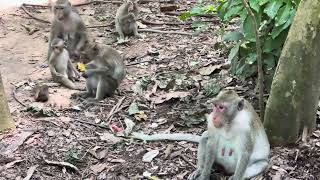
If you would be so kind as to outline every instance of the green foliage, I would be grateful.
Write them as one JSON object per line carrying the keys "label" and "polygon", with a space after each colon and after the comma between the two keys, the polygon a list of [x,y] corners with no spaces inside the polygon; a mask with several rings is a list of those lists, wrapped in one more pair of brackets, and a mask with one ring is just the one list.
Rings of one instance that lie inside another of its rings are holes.
{"label": "green foliage", "polygon": [[[255,16],[257,22],[261,44],[263,65],[264,70],[268,77],[273,77],[267,75],[273,75],[276,66],[290,26],[292,22],[300,0],[247,0]],[[217,2],[212,10],[216,12],[223,21],[230,21],[235,18],[239,18],[241,23],[239,31],[231,32],[224,35],[223,39],[226,41],[231,41],[235,42],[230,51],[228,58],[232,64],[231,72],[236,75],[246,78],[256,74],[257,70],[256,65],[256,54],[254,30],[252,27],[252,22],[241,0],[219,0]],[[199,5],[189,11],[185,12],[181,15],[181,19],[185,19],[202,13],[206,13],[205,9],[209,6]]]}
{"label": "green foliage", "polygon": [[71,164],[76,165],[76,164],[81,163],[81,161],[79,157],[79,155],[80,153],[75,149],[72,148],[68,150],[65,154],[65,161],[71,163]]}
{"label": "green foliage", "polygon": [[191,9],[191,10],[181,13],[179,17],[181,20],[185,20],[191,17],[205,14],[211,13],[216,11],[216,9],[214,5],[201,6],[200,4],[200,6],[196,6]]}
{"label": "green foliage", "polygon": [[[283,45],[287,36],[288,30],[293,20],[299,1],[283,0],[248,0],[250,6],[255,16],[259,30],[259,34],[262,45],[262,59],[264,63],[263,67],[266,74],[273,74],[275,68]],[[218,14],[223,21],[229,21],[234,18],[240,16],[241,27],[239,32],[229,32],[232,34],[238,33],[242,34],[242,39],[239,34],[235,34],[237,38],[224,38],[227,40],[237,42],[231,50],[230,49],[229,59],[232,63],[232,73],[244,77],[248,77],[253,75],[257,72],[256,63],[256,56],[254,29],[252,27],[252,21],[248,15],[246,10],[241,0],[233,0],[230,5],[230,1],[220,2],[218,5]],[[235,35],[226,34],[225,37],[229,36],[234,37]]]}

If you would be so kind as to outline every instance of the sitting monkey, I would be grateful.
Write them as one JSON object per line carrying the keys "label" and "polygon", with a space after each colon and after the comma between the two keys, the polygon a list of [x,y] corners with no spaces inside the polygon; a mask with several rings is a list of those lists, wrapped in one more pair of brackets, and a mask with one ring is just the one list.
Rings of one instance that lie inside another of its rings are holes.
{"label": "sitting monkey", "polygon": [[48,58],[50,57],[52,50],[50,46],[53,39],[58,38],[62,39],[66,42],[67,46],[67,50],[68,50],[71,57],[78,57],[80,54],[80,50],[85,44],[88,38],[87,36],[86,27],[84,23],[79,15],[76,11],[72,9],[71,3],[67,0],[57,0],[54,5],[53,8],[54,17],[52,23],[50,33],[49,41]]}
{"label": "sitting monkey", "polygon": [[71,62],[68,51],[64,48],[64,43],[62,39],[56,38],[51,41],[51,46],[52,52],[49,58],[49,67],[54,81],[60,83],[66,87],[72,89],[76,89],[81,90],[81,88],[80,87],[76,87],[72,81],[70,79],[75,80],[73,79],[77,79],[81,76],[80,75]]}
{"label": "sitting monkey", "polygon": [[[125,40],[125,36],[128,36],[133,35],[136,37],[141,38],[141,35],[139,35],[137,28],[136,18],[138,14],[138,6],[136,1],[134,0],[133,2],[130,0],[128,0],[128,1],[121,5],[118,9],[116,13],[115,22],[116,30],[120,36],[118,40],[120,42],[124,42]],[[133,9],[133,13],[131,12],[129,12],[129,8],[132,3]]]}
{"label": "sitting monkey", "polygon": [[123,62],[123,58],[116,50],[109,46],[103,45],[99,45],[94,42],[89,44],[88,44],[83,52],[81,52],[83,56],[91,61],[86,65],[86,70],[83,74],[83,77],[86,78],[86,92],[81,93],[77,94],[85,98],[90,97],[94,97],[94,100],[98,101],[103,99],[108,96],[111,96],[120,84],[123,79],[124,79],[125,75],[125,67]]}
{"label": "sitting monkey", "polygon": [[149,141],[164,140],[183,140],[195,142],[199,142],[197,160],[198,158],[197,169],[189,176],[188,180],[209,180],[210,178],[211,170],[213,165],[221,165],[227,173],[234,174],[229,179],[236,180],[251,179],[264,172],[268,166],[268,161],[270,150],[270,145],[263,126],[258,115],[250,103],[236,94],[236,92],[229,90],[224,90],[219,93],[217,97],[213,99],[213,111],[207,117],[208,129],[203,133],[201,137],[196,135],[179,133],[169,134],[163,134],[147,135],[140,133],[133,133],[133,138]]}

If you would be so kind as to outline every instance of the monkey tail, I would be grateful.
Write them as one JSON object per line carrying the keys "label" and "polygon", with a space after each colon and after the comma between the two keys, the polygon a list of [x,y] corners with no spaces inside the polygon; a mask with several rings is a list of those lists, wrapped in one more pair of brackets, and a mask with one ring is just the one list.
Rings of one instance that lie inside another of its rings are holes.
{"label": "monkey tail", "polygon": [[192,134],[177,133],[167,134],[159,134],[149,135],[142,133],[133,132],[131,137],[135,139],[139,139],[145,141],[152,141],[167,140],[182,141],[186,141],[199,143],[201,138],[201,136]]}

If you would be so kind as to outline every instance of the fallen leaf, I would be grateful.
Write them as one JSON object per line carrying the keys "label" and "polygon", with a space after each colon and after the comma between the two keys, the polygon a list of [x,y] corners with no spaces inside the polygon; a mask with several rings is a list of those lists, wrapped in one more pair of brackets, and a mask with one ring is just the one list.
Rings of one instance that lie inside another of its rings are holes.
{"label": "fallen leaf", "polygon": [[38,166],[39,165],[34,165],[36,166],[32,166],[28,169],[27,174],[27,176],[22,180],[29,180],[31,178],[35,171]]}
{"label": "fallen leaf", "polygon": [[191,92],[171,92],[169,93],[163,94],[159,96],[152,98],[152,100],[154,103],[155,104],[160,104],[173,98],[184,98],[192,94],[189,93]]}
{"label": "fallen leaf", "polygon": [[221,68],[222,65],[220,64],[218,65],[212,65],[205,67],[200,68],[198,71],[201,75],[203,75],[207,76],[211,74],[216,70]]}
{"label": "fallen leaf", "polygon": [[90,166],[90,169],[96,174],[97,174],[101,172],[108,167],[106,164],[97,164]]}
{"label": "fallen leaf", "polygon": [[145,154],[144,155],[142,161],[145,162],[150,162],[159,154],[159,150],[152,150],[150,151]]}
{"label": "fallen leaf", "polygon": [[111,123],[109,126],[110,129],[114,132],[119,132],[123,131],[123,129],[119,127],[118,127],[116,123]]}
{"label": "fallen leaf", "polygon": [[144,112],[145,111],[139,111],[139,113],[134,115],[135,119],[139,121],[146,120],[147,120],[148,117],[147,116]]}
{"label": "fallen leaf", "polygon": [[114,144],[119,142],[123,140],[122,139],[113,135],[113,134],[106,132],[104,133],[100,136],[100,138],[103,142],[104,141],[110,142]]}

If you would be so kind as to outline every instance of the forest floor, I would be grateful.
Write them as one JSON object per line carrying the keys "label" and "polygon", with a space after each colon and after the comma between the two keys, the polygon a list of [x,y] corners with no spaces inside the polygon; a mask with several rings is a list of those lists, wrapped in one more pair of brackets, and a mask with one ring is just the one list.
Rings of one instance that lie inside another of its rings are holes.
{"label": "forest floor", "polygon": [[[180,142],[164,141],[146,143],[136,140],[114,136],[113,132],[120,128],[125,129],[127,122],[134,121],[133,131],[142,131],[148,134],[163,132],[179,132],[201,134],[206,128],[204,116],[210,109],[209,96],[215,95],[221,88],[227,87],[235,90],[242,96],[246,98],[257,108],[257,98],[253,79],[241,80],[229,74],[226,64],[229,44],[223,42],[221,36],[224,31],[230,31],[238,28],[235,23],[229,24],[222,23],[217,16],[196,18],[207,22],[206,28],[197,36],[173,34],[143,33],[144,39],[131,38],[127,44],[116,44],[116,36],[112,22],[119,3],[106,3],[102,4],[92,4],[76,7],[88,28],[90,37],[101,43],[109,44],[124,55],[127,66],[127,75],[120,87],[119,93],[96,104],[82,106],[80,101],[69,98],[75,91],[69,90],[53,83],[45,60],[48,46],[49,24],[32,19],[21,9],[0,10],[0,68],[11,113],[18,129],[0,133],[0,180],[21,179],[25,178],[49,180],[82,179],[148,179],[151,173],[152,179],[185,179],[195,169],[197,144],[184,141]],[[273,147],[268,171],[259,179],[320,179],[320,124],[318,120],[318,129],[308,138],[306,143],[298,142],[291,148]],[[141,5],[141,27],[155,28],[163,30],[193,32],[194,28],[190,22],[182,23],[174,13],[165,13],[160,11],[160,6],[173,5],[168,3],[148,2]],[[50,100],[45,103],[35,103],[32,94],[32,88],[39,83],[46,83],[50,85]],[[51,20],[52,14],[48,8],[28,7],[27,10],[33,15],[42,19]],[[197,1],[182,0],[175,4],[179,8],[175,11],[183,11],[193,6]],[[150,162],[143,162],[143,156],[148,152],[155,156]],[[226,177],[221,171],[217,173],[222,179]],[[85,79],[77,83],[84,86]],[[106,27],[92,27],[97,25],[106,25]],[[74,165],[66,164],[61,162],[68,162]]]}

